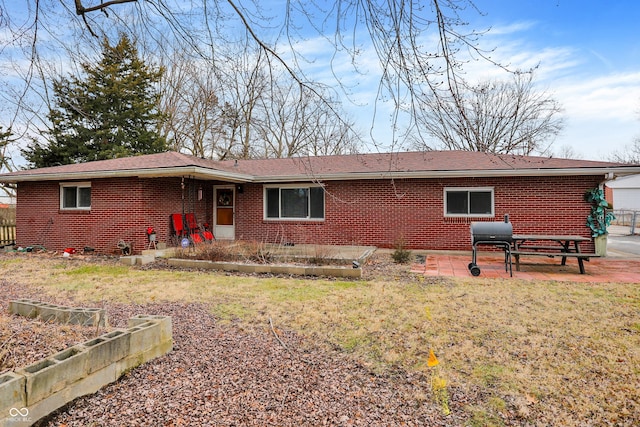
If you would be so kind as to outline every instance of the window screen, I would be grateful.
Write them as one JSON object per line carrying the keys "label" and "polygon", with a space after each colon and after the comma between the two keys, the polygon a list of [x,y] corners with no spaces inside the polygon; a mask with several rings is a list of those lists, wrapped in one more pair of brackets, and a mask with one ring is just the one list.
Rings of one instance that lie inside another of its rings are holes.
{"label": "window screen", "polygon": [[91,186],[88,184],[76,185],[61,185],[61,209],[87,209],[91,207]]}
{"label": "window screen", "polygon": [[493,207],[493,189],[445,189],[445,215],[456,216],[493,216],[494,212]]}
{"label": "window screen", "polygon": [[313,187],[268,187],[265,191],[265,212],[266,218],[295,219],[324,219],[324,188],[315,186]]}

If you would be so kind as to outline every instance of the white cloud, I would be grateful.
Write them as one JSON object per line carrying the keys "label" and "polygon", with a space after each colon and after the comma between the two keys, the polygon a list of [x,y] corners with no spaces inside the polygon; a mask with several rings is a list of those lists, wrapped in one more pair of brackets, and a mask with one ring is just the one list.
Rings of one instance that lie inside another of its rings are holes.
{"label": "white cloud", "polygon": [[[566,45],[539,46],[535,38],[530,37],[531,31],[536,31],[537,22],[527,21],[492,27],[490,32],[481,38],[482,46],[493,60],[511,70],[522,70],[536,68],[536,83],[540,89],[547,92],[562,104],[566,121],[565,131],[554,142],[554,147],[570,146],[587,159],[605,159],[614,151],[620,151],[640,133],[640,72],[615,72],[610,66],[610,62],[593,50],[584,50],[576,46]],[[344,105],[358,121],[363,129],[370,129],[380,78],[380,68],[379,59],[373,49],[363,49],[357,59],[360,73],[356,73],[350,57],[344,52],[339,52],[331,59],[334,54],[333,48],[325,38],[313,38],[296,45],[296,50],[314,61],[306,66],[310,76],[335,88],[337,77],[349,94],[348,98],[359,104],[355,106],[346,101]],[[464,69],[466,77],[472,81],[509,78],[509,74],[502,68],[491,64],[475,55],[471,55]],[[392,113],[392,105],[378,103],[375,128],[375,133],[383,143],[391,143],[392,132],[388,118]],[[594,60],[605,67],[594,65]]]}
{"label": "white cloud", "polygon": [[571,114],[586,120],[593,119],[610,119],[620,121],[636,121],[639,117],[638,112],[640,105],[640,72],[632,73],[611,74],[589,78],[564,79],[558,82],[556,86],[557,96],[562,99],[566,109]]}
{"label": "white cloud", "polygon": [[[525,69],[536,67],[536,82],[540,90],[546,91],[562,104],[566,121],[565,129],[555,142],[553,147],[570,146],[587,159],[606,160],[613,151],[621,151],[640,134],[640,72],[617,72],[606,58],[591,49],[585,57],[583,51],[573,46],[549,46],[538,48],[517,32],[534,28],[534,23],[517,23],[510,26],[494,28],[483,43],[496,46],[491,55],[495,61],[512,69]],[[484,61],[472,61],[465,69],[469,78],[476,81],[490,79],[507,78],[507,72]],[[606,67],[593,67],[593,58]]]}
{"label": "white cloud", "polygon": [[505,24],[501,24],[490,27],[490,32],[487,33],[488,36],[503,36],[518,33],[529,30],[536,26],[538,24],[534,21],[520,21],[515,23]]}

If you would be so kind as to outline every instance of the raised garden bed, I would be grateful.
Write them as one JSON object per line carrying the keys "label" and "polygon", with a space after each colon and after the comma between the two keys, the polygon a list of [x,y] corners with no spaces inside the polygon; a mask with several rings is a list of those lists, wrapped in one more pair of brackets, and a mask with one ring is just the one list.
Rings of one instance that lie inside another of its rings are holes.
{"label": "raised garden bed", "polygon": [[362,266],[375,251],[376,247],[361,246],[298,245],[294,246],[250,243],[251,242],[215,242],[211,244],[206,244],[193,248],[168,250],[159,254],[153,251],[144,251],[140,257],[123,257],[123,262],[131,264],[145,264],[152,261],[152,257],[158,255],[168,258],[169,265],[174,267],[206,269],[254,274],[272,274],[314,276],[348,277],[357,278],[362,277]]}

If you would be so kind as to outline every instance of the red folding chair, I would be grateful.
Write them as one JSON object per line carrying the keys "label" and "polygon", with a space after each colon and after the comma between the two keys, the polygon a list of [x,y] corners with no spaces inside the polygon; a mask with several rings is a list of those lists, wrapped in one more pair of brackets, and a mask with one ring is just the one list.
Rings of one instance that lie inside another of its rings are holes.
{"label": "red folding chair", "polygon": [[183,215],[178,213],[170,214],[170,219],[172,234],[171,238],[173,242],[176,246],[180,246],[183,238],[187,237],[187,231],[184,226]]}
{"label": "red folding chair", "polygon": [[202,243],[204,240],[203,236],[200,231],[200,229],[197,223],[196,218],[194,213],[185,213],[185,219],[189,236],[194,244]]}
{"label": "red folding chair", "polygon": [[210,231],[208,222],[207,224],[206,222],[202,227],[201,230],[202,234],[206,241],[211,241],[215,240],[214,234]]}

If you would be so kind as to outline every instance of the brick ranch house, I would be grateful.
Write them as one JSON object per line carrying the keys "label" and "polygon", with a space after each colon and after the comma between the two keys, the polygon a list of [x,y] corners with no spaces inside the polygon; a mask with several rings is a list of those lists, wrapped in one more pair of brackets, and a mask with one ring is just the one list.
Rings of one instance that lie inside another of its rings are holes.
{"label": "brick ranch house", "polygon": [[386,154],[366,154],[278,159],[213,161],[173,152],[20,171],[0,175],[1,184],[17,185],[16,243],[21,246],[41,245],[50,250],[91,247],[101,253],[118,253],[117,245],[119,241],[131,242],[134,254],[148,246],[146,229],[153,227],[157,233],[157,241],[172,244],[170,214],[193,212],[200,223],[209,223],[217,239],[235,239],[274,243],[395,246],[402,242],[410,249],[445,250],[471,250],[469,225],[473,221],[500,221],[509,214],[515,233],[534,233],[590,235],[586,223],[589,207],[582,197],[585,191],[603,184],[606,179],[640,172],[640,167],[605,162],[454,151],[432,151]]}

